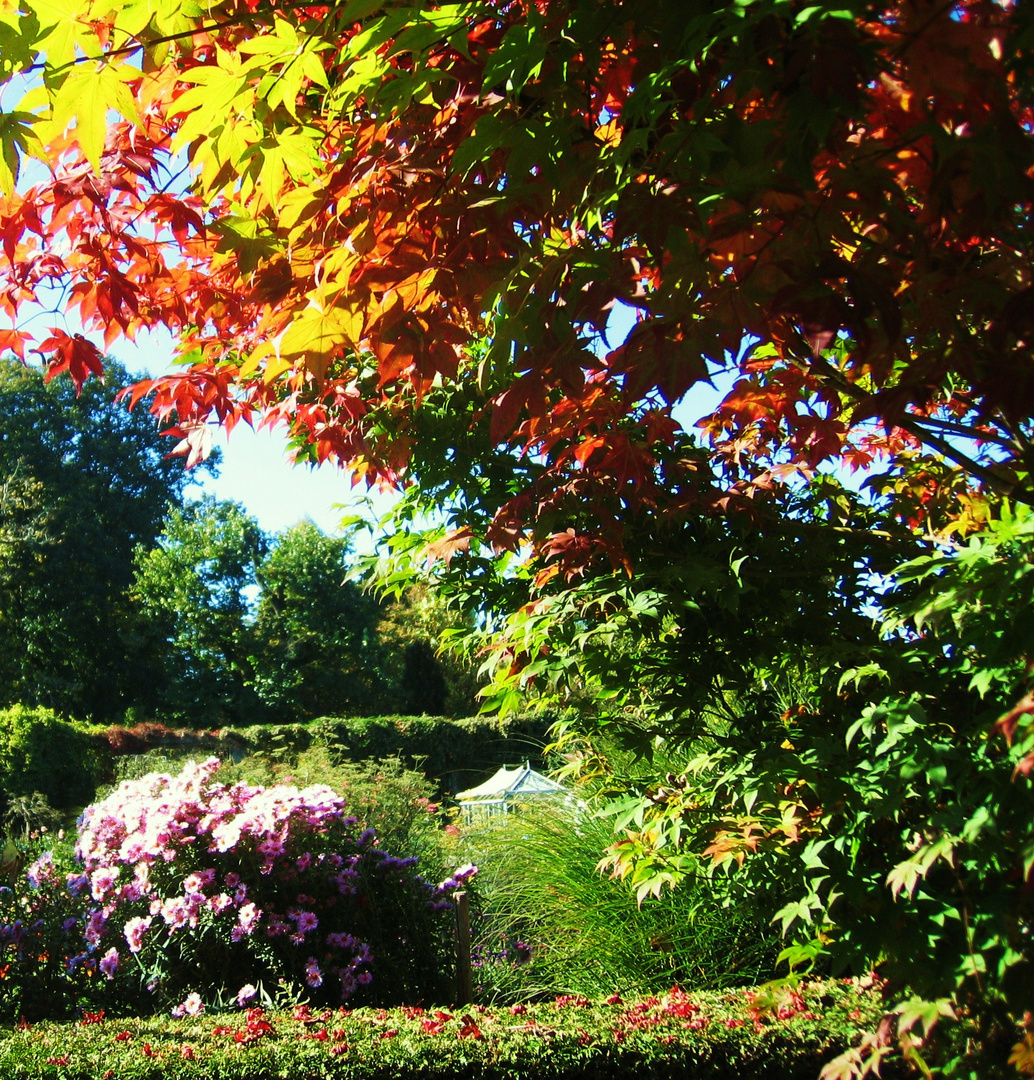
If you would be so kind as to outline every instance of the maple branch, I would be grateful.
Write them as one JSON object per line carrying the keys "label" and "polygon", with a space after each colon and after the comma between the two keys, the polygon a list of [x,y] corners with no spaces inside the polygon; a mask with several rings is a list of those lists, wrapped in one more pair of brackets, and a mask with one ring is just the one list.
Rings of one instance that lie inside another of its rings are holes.
{"label": "maple branch", "polygon": [[998,421],[1009,433],[1009,438],[977,430],[961,425],[931,417],[917,417],[913,417],[916,423],[927,426],[934,426],[949,434],[954,434],[977,441],[981,441],[993,444],[1015,454],[1034,471],[1034,449],[1019,429],[1013,430],[1002,420]]}
{"label": "maple branch", "polygon": [[[975,460],[955,447],[944,438],[925,428],[917,416],[903,415],[893,421],[885,420],[889,424],[900,428],[935,450],[993,489],[1026,505],[1034,506],[1034,492],[1025,490],[1020,484],[1006,481],[989,467]],[[825,359],[811,357],[808,363],[836,388],[857,401],[866,400],[871,396],[846,380]]]}
{"label": "maple branch", "polygon": [[312,6],[303,0],[294,3],[289,0],[284,0],[276,5],[261,11],[250,12],[247,21],[238,15],[232,18],[197,26],[191,29],[154,37],[144,41],[138,38],[133,43],[109,50],[98,56],[79,56],[61,65],[52,66],[45,60],[36,62],[22,69],[23,73],[46,70],[53,76],[87,62],[106,61],[114,57],[130,55],[138,50],[157,45],[175,42],[230,27],[248,24],[258,21],[257,16],[267,17],[275,15],[278,10],[285,8],[292,10]]}
{"label": "maple branch", "polygon": [[953,434],[981,442],[988,442],[1006,449],[1012,450],[1017,448],[1015,439],[1009,439],[991,432],[986,432],[960,424],[931,417],[925,417],[913,416],[916,422],[929,427],[934,427],[948,434]]}
{"label": "maple branch", "polygon": [[1034,469],[1034,447],[1019,423],[1012,425],[1003,417],[997,421],[1011,436],[1011,443],[1017,450],[1022,458]]}
{"label": "maple branch", "polygon": [[772,518],[771,525],[773,529],[788,535],[827,535],[831,533],[868,542],[874,538],[886,544],[895,546],[904,545],[913,546],[917,543],[931,543],[927,537],[918,538],[913,535],[899,535],[887,530],[860,528],[852,526],[838,526],[820,522],[806,522],[783,520]]}
{"label": "maple branch", "polygon": [[902,417],[894,421],[892,425],[900,427],[939,452],[946,458],[961,466],[964,470],[1002,494],[1034,507],[1034,492],[1025,491],[1019,483],[1011,483],[1005,480],[989,467],[978,462],[953,446],[946,440],[925,429],[911,417]]}
{"label": "maple branch", "polygon": [[174,42],[197,35],[239,24],[241,20],[238,18],[196,27],[190,30],[156,37],[145,43],[138,39],[133,43],[105,52],[100,56],[86,56],[76,57],[62,65],[51,67],[47,61],[39,61],[24,68],[23,72],[48,71],[53,74],[58,74],[88,62],[106,61],[113,57],[128,55],[148,46]]}

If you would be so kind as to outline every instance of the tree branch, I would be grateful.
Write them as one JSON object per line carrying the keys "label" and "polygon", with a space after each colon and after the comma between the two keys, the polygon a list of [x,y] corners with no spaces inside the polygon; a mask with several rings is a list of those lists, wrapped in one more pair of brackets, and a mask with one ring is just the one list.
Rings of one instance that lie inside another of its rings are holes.
{"label": "tree branch", "polygon": [[[1017,483],[1011,483],[1000,476],[989,467],[973,459],[940,436],[924,428],[918,417],[903,415],[899,418],[885,423],[898,427],[912,435],[921,442],[931,447],[974,477],[1003,495],[1030,506],[1034,506],[1034,492],[1028,491]],[[866,400],[870,395],[847,381],[824,358],[810,358],[805,362],[839,390],[857,401]]]}
{"label": "tree branch", "polygon": [[1006,449],[1011,450],[1015,449],[1014,441],[993,433],[981,431],[964,425],[931,417],[922,417],[914,416],[914,421],[924,426],[934,427],[948,434],[954,434],[977,441],[992,443]]}
{"label": "tree branch", "polygon": [[197,26],[191,29],[154,37],[145,41],[139,38],[134,39],[133,43],[106,51],[98,56],[80,56],[60,66],[50,66],[46,60],[32,64],[21,70],[20,74],[30,72],[47,70],[52,75],[60,73],[84,63],[106,61],[114,57],[129,55],[139,50],[156,45],[175,42],[234,26],[249,25],[275,15],[278,10],[302,8],[312,6],[304,0],[298,0],[298,3],[282,2],[268,8],[248,13],[246,19],[239,14],[227,19]]}

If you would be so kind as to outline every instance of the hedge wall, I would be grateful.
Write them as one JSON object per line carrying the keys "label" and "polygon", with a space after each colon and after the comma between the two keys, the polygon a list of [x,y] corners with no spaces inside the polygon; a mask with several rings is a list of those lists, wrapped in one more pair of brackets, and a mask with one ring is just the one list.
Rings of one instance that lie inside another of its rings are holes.
{"label": "hedge wall", "polygon": [[540,768],[542,749],[548,741],[548,729],[558,716],[547,713],[514,716],[503,721],[487,716],[459,719],[395,716],[368,718],[318,718],[306,724],[258,725],[207,732],[169,729],[160,724],[146,723],[127,728],[113,727],[92,730],[102,779],[111,778],[114,757],[160,748],[175,752],[203,754],[236,760],[259,753],[288,758],[315,744],[324,744],[350,761],[375,760],[398,757],[405,766],[419,770],[438,783],[443,793],[451,793],[479,783],[501,765],[513,766],[526,760]]}
{"label": "hedge wall", "polygon": [[61,719],[48,709],[16,705],[0,711],[0,795],[7,797],[42,793],[54,808],[82,807],[93,798],[95,787],[95,770],[91,752],[91,740],[84,728]]}

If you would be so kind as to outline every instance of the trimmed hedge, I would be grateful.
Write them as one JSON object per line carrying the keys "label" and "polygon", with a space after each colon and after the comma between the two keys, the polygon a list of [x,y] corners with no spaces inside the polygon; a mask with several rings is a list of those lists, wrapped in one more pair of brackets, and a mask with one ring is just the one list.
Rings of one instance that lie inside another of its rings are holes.
{"label": "trimmed hedge", "polygon": [[46,797],[51,806],[59,808],[80,807],[91,801],[95,792],[95,772],[90,738],[85,729],[61,719],[48,709],[15,705],[0,711],[0,792],[7,796],[26,796],[38,792]]}
{"label": "trimmed hedge", "polygon": [[[404,1075],[409,1080],[588,1080],[603,1076],[638,1080],[814,1080],[822,1066],[857,1040],[857,1033],[878,1023],[882,1008],[878,989],[865,990],[857,981],[818,982],[769,996],[746,992],[690,995],[676,989],[666,995],[628,1003],[615,998],[599,1004],[568,996],[549,1003],[490,1010],[483,1007],[329,1010],[316,1014],[303,1005],[285,1013],[254,1010],[181,1020],[119,1020],[87,1015],[76,1025],[41,1024],[0,1034],[0,1075],[11,1080],[59,1077],[63,1080],[216,1080],[345,1080],[386,1080]],[[896,1074],[887,1062],[881,1075],[888,1080]]]}
{"label": "trimmed hedge", "polygon": [[541,765],[541,752],[548,739],[547,731],[557,716],[546,713],[499,719],[483,717],[458,719],[400,716],[365,718],[319,718],[305,724],[259,725],[208,732],[170,729],[158,723],[90,730],[101,758],[140,753],[159,748],[237,760],[258,752],[288,759],[316,744],[324,745],[348,761],[397,759],[438,782],[443,792],[455,792],[480,782],[494,769],[528,760],[534,765]]}

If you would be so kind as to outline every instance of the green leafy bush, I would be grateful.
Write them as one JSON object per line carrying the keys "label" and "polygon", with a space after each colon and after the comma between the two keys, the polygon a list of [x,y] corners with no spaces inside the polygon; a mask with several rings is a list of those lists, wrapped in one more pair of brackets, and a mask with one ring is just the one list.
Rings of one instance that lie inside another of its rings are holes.
{"label": "green leafy bush", "polygon": [[353,718],[323,717],[304,724],[257,724],[244,727],[228,727],[212,732],[172,729],[156,723],[139,723],[129,727],[92,728],[91,737],[105,780],[143,775],[131,761],[133,757],[159,750],[175,760],[212,754],[227,763],[260,754],[280,762],[297,762],[299,755],[312,748],[324,748],[335,760],[372,761],[398,759],[404,767],[418,770],[438,784],[436,798],[478,782],[493,769],[527,760],[538,763],[551,725],[560,714],[534,713],[505,719],[478,717],[455,720],[439,717],[394,716]]}
{"label": "green leafy bush", "polygon": [[391,855],[372,828],[364,828],[327,785],[220,783],[217,758],[189,764],[178,775],[152,774],[120,785],[82,815],[73,865],[64,851],[39,853],[16,888],[0,890],[0,964],[6,984],[0,1007],[6,1016],[62,1016],[79,1005],[135,1013],[173,1008],[189,1013],[228,1000],[273,1000],[279,986],[327,1005],[349,999],[382,1005],[440,997],[452,985],[450,893],[458,881],[452,876],[437,886],[419,874],[416,857]]}
{"label": "green leafy bush", "polygon": [[16,838],[24,842],[28,840],[35,834],[39,834],[58,829],[63,821],[63,813],[51,806],[46,796],[38,792],[25,795],[14,795],[8,796],[0,821],[3,833],[10,838]]}
{"label": "green leafy bush", "polygon": [[[1002,505],[985,532],[956,547],[933,550],[897,568],[879,595],[880,635],[864,647],[838,647],[812,658],[789,651],[722,702],[731,717],[705,716],[709,736],[687,746],[698,754],[679,775],[641,787],[613,806],[617,839],[608,861],[640,888],[657,888],[690,877],[701,859],[753,901],[777,889],[782,895],[772,913],[786,940],[785,960],[797,971],[860,972],[874,966],[888,981],[897,1044],[919,1054],[912,1042],[919,1018],[934,1031],[924,1034],[924,1056],[950,1042],[952,1017],[979,1017],[979,1042],[986,1047],[1013,1042],[1016,1020],[1027,1024],[1026,1068],[1034,1067],[1034,907],[1030,885],[1034,851],[1034,511]],[[962,1058],[944,1064],[943,1076],[970,1077]]]}
{"label": "green leafy bush", "polygon": [[311,745],[325,745],[342,758],[376,760],[398,757],[407,767],[415,767],[452,790],[463,789],[486,772],[505,764],[514,764],[529,758],[537,759],[546,743],[549,726],[559,717],[540,713],[502,719],[479,717],[459,719],[419,716],[396,716],[352,718],[321,717],[304,725],[273,725],[223,730],[224,739],[237,742],[245,752],[290,747],[297,753]]}
{"label": "green leafy bush", "polygon": [[89,736],[82,728],[60,719],[51,710],[15,705],[0,712],[0,790],[7,795],[30,795],[37,791],[46,797],[51,806],[58,808],[82,807],[92,799],[95,789],[95,776]]}
{"label": "green leafy bush", "polygon": [[66,960],[82,946],[82,928],[78,921],[82,905],[65,887],[56,888],[40,880],[43,875],[63,883],[67,875],[74,875],[79,869],[74,857],[74,838],[50,834],[37,835],[21,845],[18,862],[28,869],[20,878],[8,877],[0,887],[0,971],[4,972],[0,986],[0,1019],[6,1021],[47,1016],[65,1017],[90,1000],[68,978]]}
{"label": "green leafy bush", "polygon": [[256,785],[291,784],[303,787],[315,783],[327,785],[343,798],[349,814],[356,817],[360,828],[373,828],[385,850],[418,856],[425,876],[441,878],[445,876],[436,788],[423,774],[405,767],[398,759],[350,761],[318,743],[300,753],[282,758],[260,753],[244,758],[240,763],[224,763],[219,774],[220,781],[226,783],[242,780]]}

